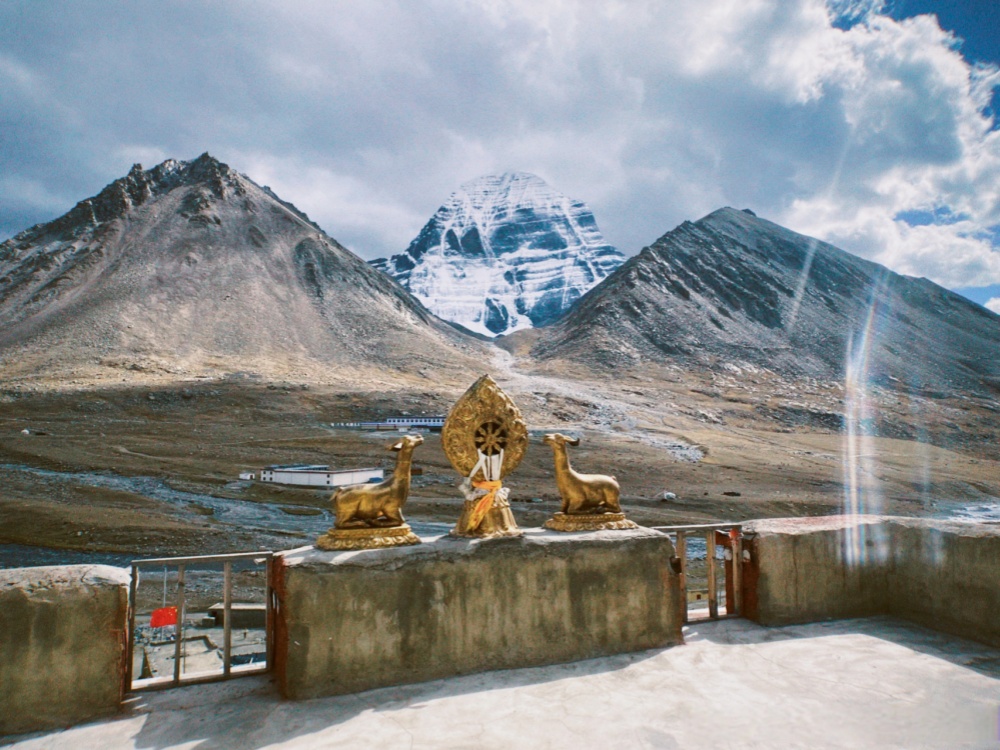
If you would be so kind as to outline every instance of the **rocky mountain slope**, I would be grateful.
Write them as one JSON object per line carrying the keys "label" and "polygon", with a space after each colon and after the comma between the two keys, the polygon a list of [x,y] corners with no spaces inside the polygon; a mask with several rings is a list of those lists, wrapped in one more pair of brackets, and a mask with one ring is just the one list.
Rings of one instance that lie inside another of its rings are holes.
{"label": "rocky mountain slope", "polygon": [[438,316],[481,334],[491,336],[548,324],[557,318],[583,294],[621,264],[625,257],[605,242],[588,207],[557,192],[535,175],[522,172],[482,177],[465,184],[437,211],[404,253],[371,262],[374,266],[392,276]]}
{"label": "rocky mountain slope", "polygon": [[507,345],[527,349],[539,360],[581,362],[600,370],[634,367],[647,362],[713,365],[747,363],[787,375],[843,379],[848,371],[868,382],[905,388],[953,391],[996,388],[1000,383],[1000,316],[927,280],[902,276],[827,244],[795,233],[745,211],[723,208],[694,223],[685,222],[643,250],[585,296],[556,324]]}
{"label": "rocky mountain slope", "polygon": [[191,162],[169,160],[146,172],[138,164],[126,175],[52,222],[35,226],[0,245],[0,370],[7,376],[62,373],[66,376],[110,368],[125,374],[146,371],[180,375],[219,370],[267,373],[272,376],[368,373],[382,369],[417,373],[422,369],[473,366],[472,354],[482,345],[433,317],[416,299],[323,233],[306,216],[245,176],[206,154]]}

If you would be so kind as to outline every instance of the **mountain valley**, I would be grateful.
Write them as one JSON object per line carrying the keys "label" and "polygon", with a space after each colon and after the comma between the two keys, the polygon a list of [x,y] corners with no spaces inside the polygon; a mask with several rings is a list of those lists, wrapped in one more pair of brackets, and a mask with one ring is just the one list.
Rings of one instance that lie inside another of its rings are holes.
{"label": "mountain valley", "polygon": [[[302,545],[329,519],[328,492],[237,481],[237,474],[274,463],[328,463],[340,468],[392,465],[391,435],[334,428],[330,423],[377,419],[399,414],[443,414],[479,373],[490,372],[522,408],[533,438],[526,460],[509,481],[518,522],[536,527],[557,508],[551,450],[539,440],[547,430],[579,435],[583,444],[570,456],[578,470],[616,474],[629,516],[647,525],[843,512],[847,486],[860,481],[871,512],[946,516],[1000,505],[1000,449],[997,445],[1000,317],[924,280],[910,279],[741,211],[723,208],[696,222],[686,222],[620,266],[561,315],[488,341],[443,322],[408,290],[348,251],[271,191],[206,155],[192,161],[139,168],[53,222],[34,227],[0,245],[0,468],[7,488],[0,499],[0,544],[151,555]],[[462,500],[437,436],[431,433],[414,459],[423,468],[405,512],[414,523],[453,523]],[[227,502],[246,514],[294,520],[271,529],[232,520]],[[847,462],[860,445],[869,462],[859,474]],[[437,254],[447,230],[426,246],[425,255]]]}

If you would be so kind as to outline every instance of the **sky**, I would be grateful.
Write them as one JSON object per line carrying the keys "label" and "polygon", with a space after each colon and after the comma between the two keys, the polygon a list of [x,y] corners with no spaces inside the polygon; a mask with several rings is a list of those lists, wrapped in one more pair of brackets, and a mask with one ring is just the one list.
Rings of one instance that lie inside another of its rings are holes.
{"label": "sky", "polygon": [[927,277],[1000,312],[1000,4],[995,0],[500,0],[237,1],[81,0],[69,3],[6,0],[0,4],[0,239],[59,215],[141,162],[147,168],[167,158],[192,159],[207,151],[299,207],[337,240],[367,260],[403,250],[439,206],[464,182],[490,172],[529,171],[590,206],[607,240],[630,256],[684,220],[695,220],[722,206],[749,207],[758,215],[908,274]]}

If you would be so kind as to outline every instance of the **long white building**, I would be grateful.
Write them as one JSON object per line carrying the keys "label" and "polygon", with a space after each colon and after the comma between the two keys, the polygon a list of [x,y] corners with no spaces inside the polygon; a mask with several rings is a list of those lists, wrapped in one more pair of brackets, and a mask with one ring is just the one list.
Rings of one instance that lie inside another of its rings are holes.
{"label": "long white building", "polygon": [[389,417],[380,422],[339,422],[331,423],[331,427],[350,428],[358,428],[368,430],[388,430],[405,431],[413,429],[420,430],[428,430],[432,432],[440,432],[447,417],[441,416],[398,416],[396,417]]}
{"label": "long white building", "polygon": [[356,484],[379,482],[384,479],[384,470],[379,468],[366,468],[350,470],[332,470],[326,465],[272,465],[261,470],[260,481],[294,485],[317,487],[335,487]]}

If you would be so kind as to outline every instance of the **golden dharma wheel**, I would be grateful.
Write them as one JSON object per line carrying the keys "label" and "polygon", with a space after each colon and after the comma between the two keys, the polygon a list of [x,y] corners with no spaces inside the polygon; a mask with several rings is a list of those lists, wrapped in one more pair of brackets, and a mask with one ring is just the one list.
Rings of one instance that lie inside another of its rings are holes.
{"label": "golden dharma wheel", "polygon": [[517,406],[499,387],[489,375],[482,375],[453,406],[442,429],[442,446],[452,465],[461,476],[468,476],[479,461],[480,455],[495,456],[504,451],[499,477],[505,477],[514,471],[524,457],[528,442],[527,427]]}

